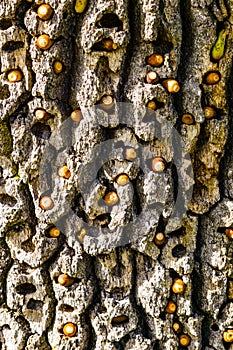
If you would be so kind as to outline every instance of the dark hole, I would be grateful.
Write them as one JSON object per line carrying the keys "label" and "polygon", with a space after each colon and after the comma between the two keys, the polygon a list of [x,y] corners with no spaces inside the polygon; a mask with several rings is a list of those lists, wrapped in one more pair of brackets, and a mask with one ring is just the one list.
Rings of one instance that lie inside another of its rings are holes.
{"label": "dark hole", "polygon": [[4,84],[6,85],[3,85],[0,89],[0,100],[4,100],[9,98],[10,97],[10,93],[8,85]]}
{"label": "dark hole", "polygon": [[32,243],[31,238],[25,241],[21,244],[22,249],[26,252],[33,252],[35,249],[35,245]]}
{"label": "dark hole", "polygon": [[38,300],[30,299],[27,305],[27,308],[33,310],[39,310],[43,308],[43,302]]}
{"label": "dark hole", "polygon": [[75,309],[71,306],[66,304],[62,304],[59,308],[60,311],[67,312],[73,312],[74,310]]}
{"label": "dark hole", "polygon": [[174,236],[181,236],[185,235],[186,232],[185,231],[184,227],[181,227],[180,229],[170,232],[169,235]]}
{"label": "dark hole", "polygon": [[51,134],[51,130],[49,126],[41,123],[36,123],[31,129],[32,134],[38,137],[39,138],[43,139],[48,140]]}
{"label": "dark hole", "polygon": [[92,47],[92,50],[95,51],[104,51],[109,52],[113,51],[112,43],[113,43],[112,39],[110,38],[106,38],[102,39],[102,40],[95,43],[94,44]]}
{"label": "dark hole", "polygon": [[20,49],[24,47],[24,42],[18,41],[9,41],[3,45],[2,49],[3,51],[12,52],[18,49]]}
{"label": "dark hole", "polygon": [[31,294],[36,292],[36,288],[33,284],[29,283],[24,283],[22,284],[17,286],[16,288],[16,292],[19,294],[24,295]]}
{"label": "dark hole", "polygon": [[17,204],[17,200],[13,197],[10,196],[6,194],[0,194],[0,203],[4,205],[9,205],[7,206],[13,207]]}
{"label": "dark hole", "polygon": [[123,30],[123,23],[116,14],[112,13],[106,13],[108,14],[104,14],[102,17],[96,24],[97,28],[98,27],[112,28],[117,27],[119,32]]}
{"label": "dark hole", "polygon": [[104,214],[97,216],[95,220],[93,222],[94,226],[103,227],[108,227],[109,221],[110,223],[111,218],[109,213],[105,213],[107,214]]}
{"label": "dark hole", "polygon": [[0,22],[0,30],[5,30],[12,26],[12,22],[11,19],[1,19]]}
{"label": "dark hole", "polygon": [[211,327],[212,330],[214,331],[218,331],[219,330],[219,326],[217,324],[213,324]]}
{"label": "dark hole", "polygon": [[24,226],[20,224],[16,224],[14,225],[9,229],[12,231],[17,232],[21,232],[24,228]]}
{"label": "dark hole", "polygon": [[169,274],[172,279],[179,278],[180,278],[180,276],[174,269],[170,268],[169,270]]}
{"label": "dark hole", "polygon": [[68,12],[66,10],[63,14],[63,19],[66,19],[68,15]]}
{"label": "dark hole", "polygon": [[186,254],[186,247],[181,244],[176,245],[172,250],[172,253],[173,257],[181,258],[182,257]]}
{"label": "dark hole", "polygon": [[129,322],[129,317],[125,315],[120,315],[115,317],[114,317],[111,322],[112,326],[120,325],[125,324]]}
{"label": "dark hole", "polygon": [[166,313],[165,312],[161,312],[159,316],[161,319],[165,321],[166,319]]}

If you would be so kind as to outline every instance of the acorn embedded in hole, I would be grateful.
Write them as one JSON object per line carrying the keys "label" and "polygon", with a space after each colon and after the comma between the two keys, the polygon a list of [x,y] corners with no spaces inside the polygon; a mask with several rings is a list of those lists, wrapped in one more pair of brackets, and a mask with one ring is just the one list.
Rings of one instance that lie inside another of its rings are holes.
{"label": "acorn embedded in hole", "polygon": [[182,328],[182,327],[181,323],[176,321],[177,322],[174,322],[172,327],[174,331],[174,332],[179,333],[181,332]]}
{"label": "acorn embedded in hole", "polygon": [[58,283],[63,286],[67,287],[73,284],[74,282],[74,278],[71,277],[66,274],[62,274],[60,275],[59,275],[58,279]]}
{"label": "acorn embedded in hole", "polygon": [[187,113],[183,114],[182,118],[182,122],[185,124],[190,125],[194,123],[194,119],[192,115],[190,113]]}
{"label": "acorn embedded in hole", "polygon": [[8,76],[7,77],[9,82],[13,83],[21,81],[23,77],[21,71],[19,70],[11,70],[8,74]]}
{"label": "acorn embedded in hole", "polygon": [[78,234],[78,239],[82,244],[83,242],[83,240],[87,233],[87,230],[84,228],[82,228],[79,235]]}
{"label": "acorn embedded in hole", "polygon": [[179,92],[180,88],[180,86],[178,82],[176,80],[172,79],[167,79],[163,81],[162,84],[166,89],[167,91],[171,93],[175,93]]}
{"label": "acorn embedded in hole", "polygon": [[63,63],[60,61],[56,60],[55,62],[54,60],[53,67],[55,74],[58,74],[62,72],[63,70]]}
{"label": "acorn embedded in hole", "polygon": [[115,50],[117,48],[117,44],[112,41],[114,40],[110,39],[103,39],[101,42],[101,46],[102,46],[104,50],[109,51]]}
{"label": "acorn embedded in hole", "polygon": [[216,112],[215,108],[209,106],[205,106],[207,107],[204,107],[204,115],[206,119],[208,119],[212,118],[216,116]]}
{"label": "acorn embedded in hole", "polygon": [[148,109],[156,111],[155,110],[157,109],[157,105],[155,101],[151,100],[153,101],[149,101],[146,106]]}
{"label": "acorn embedded in hole", "polygon": [[39,204],[42,210],[49,210],[53,208],[54,207],[54,203],[51,197],[49,196],[45,196],[41,198]]}
{"label": "acorn embedded in hole", "polygon": [[148,73],[147,72],[146,79],[147,83],[152,84],[158,82],[159,78],[158,74],[156,72],[152,71]]}
{"label": "acorn embedded in hole", "polygon": [[48,4],[43,4],[41,5],[40,5],[37,11],[37,13],[40,19],[46,20],[50,19],[53,13],[53,11],[52,7]]}
{"label": "acorn embedded in hole", "polygon": [[148,64],[154,67],[159,67],[163,64],[164,60],[163,56],[159,54],[155,53],[153,54],[147,58],[147,64]]}
{"label": "acorn embedded in hole", "polygon": [[62,177],[66,179],[69,179],[71,175],[69,168],[68,169],[67,165],[65,165],[61,166],[58,170],[58,174],[61,178]]}
{"label": "acorn embedded in hole", "polygon": [[129,317],[125,315],[121,315],[113,317],[113,318],[111,322],[112,324],[116,323],[114,324],[123,324],[128,322],[129,321]]}
{"label": "acorn embedded in hole", "polygon": [[166,167],[164,159],[160,157],[156,157],[152,160],[151,164],[152,170],[155,172],[160,172],[164,171]]}
{"label": "acorn embedded in hole", "polygon": [[225,44],[227,33],[228,32],[224,29],[219,32],[219,35],[212,49],[211,54],[212,58],[216,61],[220,60],[223,57],[225,48]]}
{"label": "acorn embedded in hole", "polygon": [[117,193],[112,191],[112,192],[107,193],[104,198],[105,202],[109,205],[112,206],[116,204],[117,204],[119,199]]}
{"label": "acorn embedded in hole", "polygon": [[189,345],[191,341],[191,340],[190,336],[186,335],[187,334],[184,334],[180,335],[179,339],[180,345],[184,346],[185,347]]}
{"label": "acorn embedded in hole", "polygon": [[156,233],[154,240],[155,244],[158,245],[162,245],[165,241],[165,237],[164,233],[160,232]]}
{"label": "acorn embedded in hole", "polygon": [[51,227],[53,228],[49,229],[48,233],[51,237],[56,238],[60,236],[60,230],[56,227]]}
{"label": "acorn embedded in hole", "polygon": [[101,107],[107,110],[111,109],[113,107],[114,103],[114,98],[110,95],[106,95],[102,97],[100,101]]}
{"label": "acorn embedded in hole", "polygon": [[35,118],[39,121],[43,121],[47,120],[48,117],[48,113],[43,109],[37,109],[35,112]]}
{"label": "acorn embedded in hole", "polygon": [[173,285],[172,286],[172,291],[177,294],[180,294],[184,292],[186,284],[185,286],[185,284],[181,279],[177,278],[174,281]]}
{"label": "acorn embedded in hole", "polygon": [[233,240],[233,228],[226,228],[225,231],[226,236],[230,239]]}
{"label": "acorn embedded in hole", "polygon": [[130,182],[130,180],[127,174],[121,174],[117,176],[116,181],[118,185],[123,186],[124,186]]}
{"label": "acorn embedded in hole", "polygon": [[128,147],[127,149],[126,147],[125,154],[125,158],[128,160],[134,159],[138,156],[137,155],[135,148],[132,148]]}
{"label": "acorn embedded in hole", "polygon": [[37,38],[36,44],[39,48],[44,50],[49,49],[52,44],[52,40],[50,39],[49,35],[45,34],[41,35]]}
{"label": "acorn embedded in hole", "polygon": [[229,329],[225,331],[224,330],[223,336],[223,340],[228,343],[233,343],[233,329]]}
{"label": "acorn embedded in hole", "polygon": [[167,305],[165,310],[166,312],[172,314],[173,312],[174,314],[177,308],[177,306],[173,301],[169,301]]}
{"label": "acorn embedded in hole", "polygon": [[83,117],[82,116],[81,110],[79,109],[77,109],[73,111],[70,116],[72,120],[76,122],[80,122],[81,121]]}
{"label": "acorn embedded in hole", "polygon": [[205,78],[205,83],[208,85],[212,85],[216,84],[220,81],[221,77],[220,73],[218,72],[211,72],[207,74]]}
{"label": "acorn embedded in hole", "polygon": [[70,322],[68,323],[66,323],[63,328],[63,334],[69,337],[71,337],[75,335],[77,331],[77,329],[76,325]]}

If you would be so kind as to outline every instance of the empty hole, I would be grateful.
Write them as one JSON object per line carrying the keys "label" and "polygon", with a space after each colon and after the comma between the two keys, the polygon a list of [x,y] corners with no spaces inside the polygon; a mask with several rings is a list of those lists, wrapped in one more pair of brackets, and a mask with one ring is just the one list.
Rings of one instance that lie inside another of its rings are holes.
{"label": "empty hole", "polygon": [[19,294],[24,295],[31,294],[36,292],[36,288],[33,284],[29,283],[24,283],[22,284],[17,286],[16,288],[16,292]]}
{"label": "empty hole", "polygon": [[27,305],[27,308],[33,310],[39,310],[43,308],[43,302],[38,300],[30,299]]}
{"label": "empty hole", "polygon": [[6,84],[2,86],[0,90],[0,100],[4,100],[9,98],[11,94],[10,93],[8,85],[7,86]]}
{"label": "empty hole", "polygon": [[212,330],[214,331],[218,331],[219,330],[219,326],[217,324],[213,324],[211,327]]}
{"label": "empty hole", "polygon": [[170,268],[169,271],[170,276],[172,279],[179,278],[180,278],[180,276],[174,269]]}
{"label": "empty hole", "polygon": [[180,229],[170,232],[169,235],[174,236],[180,236],[185,235],[186,232],[185,231],[184,227],[181,227]]}
{"label": "empty hole", "polygon": [[74,311],[74,307],[71,306],[67,304],[62,304],[59,308],[60,311],[65,312],[73,312]]}
{"label": "empty hole", "polygon": [[118,31],[122,31],[123,29],[123,23],[116,14],[112,13],[106,13],[108,14],[104,14],[101,19],[96,23],[97,27],[113,28],[116,27],[118,28]]}
{"label": "empty hole", "polygon": [[161,319],[165,321],[166,319],[166,313],[165,312],[161,312],[159,316]]}
{"label": "empty hole", "polygon": [[12,26],[12,22],[11,19],[1,19],[0,22],[0,30],[5,30]]}
{"label": "empty hole", "polygon": [[10,196],[6,194],[0,194],[0,203],[4,205],[9,205],[7,206],[13,207],[17,204],[17,200],[13,197]]}
{"label": "empty hole", "polygon": [[51,134],[51,130],[49,126],[41,123],[36,123],[31,129],[32,134],[38,137],[39,138],[43,139],[48,140]]}
{"label": "empty hole", "polygon": [[68,12],[66,10],[63,14],[63,19],[66,19],[68,15]]}
{"label": "empty hole", "polygon": [[32,242],[31,238],[25,241],[21,244],[22,249],[26,252],[33,252],[35,250],[35,246]]}
{"label": "empty hole", "polygon": [[94,226],[103,227],[107,227],[110,222],[111,218],[110,214],[108,213],[104,214],[102,214],[96,217],[96,218],[93,222]]}
{"label": "empty hole", "polygon": [[20,41],[9,41],[3,45],[2,48],[3,51],[12,52],[18,49],[20,49],[24,47],[24,42]]}
{"label": "empty hole", "polygon": [[186,254],[186,247],[181,244],[176,245],[172,250],[172,253],[173,257],[181,258],[182,257]]}

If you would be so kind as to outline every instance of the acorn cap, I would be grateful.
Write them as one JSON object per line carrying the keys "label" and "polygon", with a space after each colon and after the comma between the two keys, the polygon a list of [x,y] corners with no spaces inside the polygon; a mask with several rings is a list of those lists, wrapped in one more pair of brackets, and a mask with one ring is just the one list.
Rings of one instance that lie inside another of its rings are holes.
{"label": "acorn cap", "polygon": [[11,70],[8,74],[8,76],[7,77],[9,82],[13,83],[21,81],[23,77],[21,71],[19,70]]}
{"label": "acorn cap", "polygon": [[148,64],[154,67],[159,67],[163,64],[164,60],[163,56],[159,54],[155,53],[153,54],[147,58],[147,64]]}
{"label": "acorn cap", "polygon": [[45,50],[49,49],[52,44],[52,41],[49,36],[50,35],[44,34],[42,35],[41,35],[37,38],[36,45],[41,49]]}
{"label": "acorn cap", "polygon": [[117,176],[116,181],[118,185],[123,186],[127,185],[130,181],[130,180],[127,174],[121,174]]}
{"label": "acorn cap", "polygon": [[49,210],[53,208],[54,207],[54,203],[51,197],[49,196],[45,196],[41,198],[39,204],[42,210]]}
{"label": "acorn cap", "polygon": [[70,323],[66,323],[63,328],[63,331],[64,335],[69,336],[67,337],[71,337],[75,335],[77,331],[77,329],[76,325],[72,324],[74,323],[68,322]]}
{"label": "acorn cap", "polygon": [[40,19],[46,20],[50,19],[53,13],[53,9],[52,8],[49,4],[42,4],[42,6],[41,4],[37,10],[37,13]]}
{"label": "acorn cap", "polygon": [[117,204],[119,199],[117,193],[112,191],[113,192],[108,192],[104,198],[105,202],[109,205],[112,206],[116,204]]}
{"label": "acorn cap", "polygon": [[71,114],[71,116],[70,116],[73,121],[78,122],[79,122],[83,119],[82,114],[80,109],[78,109],[74,110]]}
{"label": "acorn cap", "polygon": [[155,172],[160,172],[164,171],[166,167],[164,159],[160,157],[156,157],[152,160],[151,164],[152,170]]}

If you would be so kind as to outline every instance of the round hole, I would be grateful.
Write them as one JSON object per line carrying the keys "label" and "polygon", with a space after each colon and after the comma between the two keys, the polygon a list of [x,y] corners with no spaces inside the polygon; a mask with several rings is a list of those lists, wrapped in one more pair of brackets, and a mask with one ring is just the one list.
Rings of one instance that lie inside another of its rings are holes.
{"label": "round hole", "polygon": [[172,250],[172,253],[173,257],[179,258],[183,257],[186,253],[186,247],[181,244],[176,245]]}

